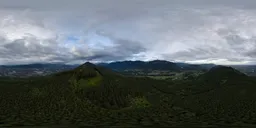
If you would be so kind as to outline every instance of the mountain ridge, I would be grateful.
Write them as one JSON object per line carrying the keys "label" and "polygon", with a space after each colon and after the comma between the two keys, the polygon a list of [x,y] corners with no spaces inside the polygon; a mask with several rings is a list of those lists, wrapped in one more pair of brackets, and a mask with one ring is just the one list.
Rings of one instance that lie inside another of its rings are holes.
{"label": "mountain ridge", "polygon": [[[156,72],[167,71],[172,72],[193,71],[202,71],[204,72],[217,65],[211,64],[193,64],[178,62],[171,62],[164,60],[142,61],[138,60],[136,61],[121,61],[106,63],[94,63],[95,65],[108,68],[116,71],[125,73],[126,75],[126,71],[130,72],[135,72],[139,71],[146,72],[153,72],[153,70],[159,70]],[[81,65],[76,64],[70,65],[71,64],[50,63],[34,63],[36,64],[20,65],[0,65],[0,75],[4,76],[8,76],[8,74],[10,74],[9,76],[13,76],[17,77],[23,74],[29,76],[33,74],[38,75],[36,74],[41,75],[36,72],[42,72],[42,74],[56,73],[58,71],[62,71],[74,69]],[[245,66],[239,65],[241,66],[229,65],[232,67],[248,75],[252,76],[256,76],[256,66],[251,66],[253,65],[248,66],[244,65]]]}
{"label": "mountain ridge", "polygon": [[176,71],[193,70],[207,70],[216,65],[210,64],[192,64],[184,63],[172,62],[164,60],[155,60],[151,61],[120,61],[108,63],[99,63],[98,65],[104,66],[108,68],[110,68],[116,70],[129,70],[133,69],[150,70],[169,70]]}
{"label": "mountain ridge", "polygon": [[[154,70],[172,70],[174,71],[189,70],[208,69],[214,66],[214,64],[192,64],[186,63],[174,62],[163,60],[142,61],[138,60],[134,61],[127,60],[125,61],[118,61],[107,63],[94,63],[95,65],[104,66],[111,69],[118,70],[140,69],[145,70],[149,69]],[[61,67],[74,68],[80,66],[80,64],[72,64],[52,63],[35,63],[31,64],[27,64],[7,65],[0,65],[0,68],[57,68]]]}

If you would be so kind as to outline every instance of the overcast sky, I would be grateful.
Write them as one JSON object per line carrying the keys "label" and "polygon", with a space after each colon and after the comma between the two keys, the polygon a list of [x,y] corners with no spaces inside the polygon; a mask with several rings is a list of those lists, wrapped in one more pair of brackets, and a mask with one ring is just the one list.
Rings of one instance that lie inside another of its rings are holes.
{"label": "overcast sky", "polygon": [[77,63],[82,63],[86,61],[110,61],[133,60],[143,60],[164,59],[170,61],[174,61],[194,63],[236,64],[256,64],[256,0],[0,0],[0,65],[7,64],[18,64],[50,62]]}

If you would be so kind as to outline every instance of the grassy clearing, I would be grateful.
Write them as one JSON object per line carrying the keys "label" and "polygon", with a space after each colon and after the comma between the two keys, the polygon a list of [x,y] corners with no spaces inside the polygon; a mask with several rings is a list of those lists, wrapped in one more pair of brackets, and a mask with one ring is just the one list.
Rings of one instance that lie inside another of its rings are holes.
{"label": "grassy clearing", "polygon": [[151,105],[148,100],[144,97],[136,97],[131,99],[131,103],[132,107],[142,108],[147,107],[149,107]]}
{"label": "grassy clearing", "polygon": [[101,85],[102,79],[103,79],[101,75],[97,72],[97,75],[93,77],[83,78],[82,78],[78,80],[74,77],[76,76],[74,76],[69,80],[71,87],[74,91],[78,91],[89,87],[93,87]]}
{"label": "grassy clearing", "polygon": [[97,76],[95,77],[89,78],[87,79],[83,79],[79,80],[79,82],[78,83],[81,88],[93,87],[98,86],[99,86],[102,80],[102,76],[97,72]]}

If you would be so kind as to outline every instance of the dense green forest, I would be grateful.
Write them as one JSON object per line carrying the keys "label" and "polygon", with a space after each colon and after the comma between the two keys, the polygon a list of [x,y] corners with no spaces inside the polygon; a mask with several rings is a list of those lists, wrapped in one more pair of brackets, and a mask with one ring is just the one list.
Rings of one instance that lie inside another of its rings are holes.
{"label": "dense green forest", "polygon": [[104,67],[96,66],[90,63],[86,63],[72,70],[42,77],[18,78],[0,78],[0,127],[17,126],[47,126],[51,127],[60,126],[117,126],[122,127],[159,126],[167,126],[171,127],[184,126],[196,126],[200,127],[207,126],[256,126],[256,78],[247,76],[232,68],[220,66],[214,67],[205,73],[188,79],[180,79],[176,80],[170,79],[159,80],[146,77],[134,77],[121,75]]}

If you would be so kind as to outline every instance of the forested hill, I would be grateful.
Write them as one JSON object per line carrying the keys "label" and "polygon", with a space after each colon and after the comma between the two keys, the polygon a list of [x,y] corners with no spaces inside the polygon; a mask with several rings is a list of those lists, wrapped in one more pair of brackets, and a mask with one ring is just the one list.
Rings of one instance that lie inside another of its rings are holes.
{"label": "forested hill", "polygon": [[145,77],[132,77],[124,76],[108,68],[88,63],[86,63],[71,70],[65,71],[42,77],[14,78],[0,77],[0,127],[21,126],[27,127],[32,126],[38,127],[43,126],[47,127],[66,126],[75,127],[79,126],[84,127],[92,126],[101,127],[101,126],[108,127],[166,127],[197,127],[244,126],[255,126],[256,118],[256,78],[248,76],[230,67],[217,66],[212,68],[207,72],[189,79],[181,79],[173,80],[169,79],[163,80],[157,80]]}

